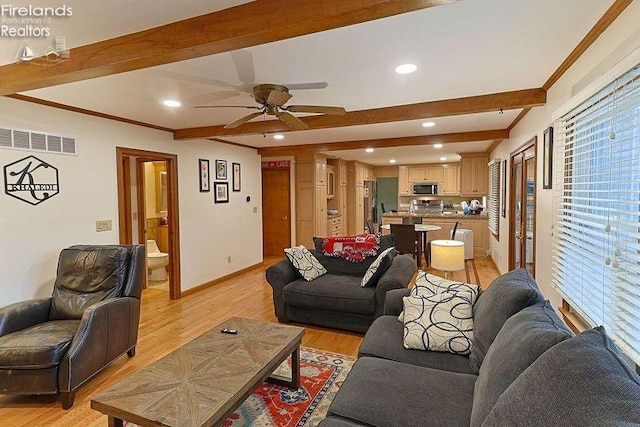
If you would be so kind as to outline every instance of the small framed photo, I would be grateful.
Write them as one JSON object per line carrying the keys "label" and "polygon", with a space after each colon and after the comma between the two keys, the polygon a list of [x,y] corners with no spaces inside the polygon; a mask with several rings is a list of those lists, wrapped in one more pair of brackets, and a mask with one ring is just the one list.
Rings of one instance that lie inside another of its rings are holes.
{"label": "small framed photo", "polygon": [[226,160],[215,160],[216,174],[216,179],[221,180],[226,180],[227,178],[227,164]]}
{"label": "small framed photo", "polygon": [[241,190],[241,167],[240,163],[232,163],[232,190],[235,192],[240,192]]}
{"label": "small framed photo", "polygon": [[200,192],[210,192],[210,171],[209,160],[203,159],[199,159],[199,188]]}
{"label": "small framed photo", "polygon": [[553,155],[553,128],[551,126],[544,130],[543,135],[543,189],[552,189]]}
{"label": "small framed photo", "polygon": [[228,194],[229,187],[228,182],[214,182],[214,203],[229,203],[229,192]]}

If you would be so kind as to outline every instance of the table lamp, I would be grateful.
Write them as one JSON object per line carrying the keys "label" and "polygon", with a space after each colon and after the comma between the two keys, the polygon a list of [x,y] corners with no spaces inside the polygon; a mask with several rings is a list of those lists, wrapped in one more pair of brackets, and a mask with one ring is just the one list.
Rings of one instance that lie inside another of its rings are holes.
{"label": "table lamp", "polygon": [[465,262],[464,258],[465,254],[464,249],[464,243],[460,241],[450,240],[435,240],[431,242],[431,267],[445,272],[445,278],[448,278],[448,272],[457,271],[465,269]]}

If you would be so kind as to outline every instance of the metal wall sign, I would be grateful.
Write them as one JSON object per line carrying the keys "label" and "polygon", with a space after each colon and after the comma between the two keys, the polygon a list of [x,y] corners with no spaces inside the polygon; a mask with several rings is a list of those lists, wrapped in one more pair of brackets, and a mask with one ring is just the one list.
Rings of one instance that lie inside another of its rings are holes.
{"label": "metal wall sign", "polygon": [[4,166],[5,193],[8,195],[32,205],[37,205],[59,193],[58,169],[50,164],[34,156],[29,156]]}

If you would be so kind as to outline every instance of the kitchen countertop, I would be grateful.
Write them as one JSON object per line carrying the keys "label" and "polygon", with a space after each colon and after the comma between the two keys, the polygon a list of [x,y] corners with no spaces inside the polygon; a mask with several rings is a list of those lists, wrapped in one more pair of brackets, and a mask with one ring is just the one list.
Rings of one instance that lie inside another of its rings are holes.
{"label": "kitchen countertop", "polygon": [[[441,213],[441,212],[421,214],[414,214],[414,217],[431,218],[440,218],[444,219],[449,218],[457,219],[461,218],[472,219],[477,219],[481,220],[483,219],[487,219],[487,215],[466,215],[459,211],[454,213]],[[399,212],[397,213],[386,213],[382,214],[382,217],[394,218],[395,217],[406,217],[410,215],[406,212]]]}

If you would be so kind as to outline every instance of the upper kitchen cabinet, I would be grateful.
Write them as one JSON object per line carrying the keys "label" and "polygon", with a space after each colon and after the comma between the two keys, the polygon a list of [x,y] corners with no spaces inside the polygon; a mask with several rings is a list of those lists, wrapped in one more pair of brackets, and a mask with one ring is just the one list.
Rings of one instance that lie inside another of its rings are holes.
{"label": "upper kitchen cabinet", "polygon": [[399,166],[398,175],[398,194],[401,196],[411,196],[411,189],[408,172],[408,166]]}
{"label": "upper kitchen cabinet", "polygon": [[327,161],[326,157],[316,155],[314,157],[315,177],[316,181],[316,185],[326,185],[327,173]]}
{"label": "upper kitchen cabinet", "polygon": [[443,170],[441,165],[425,165],[423,166],[408,166],[408,174],[409,182],[443,182]]}
{"label": "upper kitchen cabinet", "polygon": [[482,196],[488,194],[488,156],[483,153],[470,153],[461,155],[460,166],[460,196]]}
{"label": "upper kitchen cabinet", "polygon": [[327,188],[326,184],[327,176],[327,158],[320,155],[302,155],[296,157],[296,233],[297,243],[313,248],[312,236],[325,236],[327,232]]}
{"label": "upper kitchen cabinet", "polygon": [[459,168],[458,164],[446,164],[442,166],[443,174],[443,179],[442,184],[439,189],[439,194],[446,195],[457,195],[460,193],[459,176]]}

